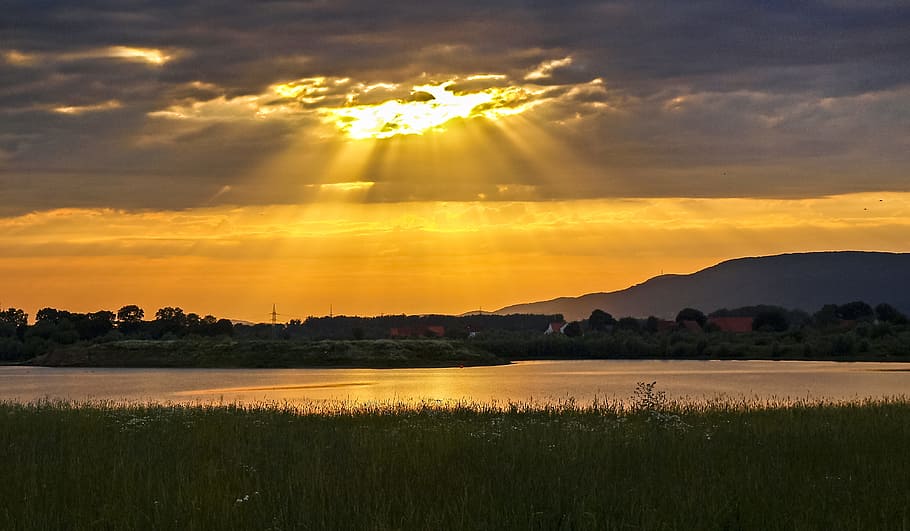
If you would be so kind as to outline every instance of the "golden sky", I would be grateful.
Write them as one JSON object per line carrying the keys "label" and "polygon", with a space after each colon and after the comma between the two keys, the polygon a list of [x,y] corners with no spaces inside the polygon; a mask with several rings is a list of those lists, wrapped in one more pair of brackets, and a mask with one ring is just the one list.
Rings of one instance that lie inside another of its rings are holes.
{"label": "golden sky", "polygon": [[178,211],[133,212],[105,209],[59,209],[0,219],[0,246],[10,251],[0,263],[0,276],[17,279],[4,287],[4,301],[30,301],[32,313],[40,305],[87,311],[136,303],[150,310],[177,303],[189,311],[265,321],[273,303],[289,318],[328,314],[330,306],[336,314],[427,313],[458,313],[480,308],[491,310],[517,302],[620,289],[664,272],[691,272],[731,257],[838,249],[905,250],[910,227],[910,193],[844,195],[813,199],[609,199],[542,202],[459,202],[367,203],[337,199],[300,205],[208,207]]}
{"label": "golden sky", "polygon": [[138,303],[150,315],[165,304],[236,319],[266,321],[273,302],[286,319],[326,314],[455,313],[626,287],[663,273],[688,273],[734,257],[825,250],[910,251],[910,64],[909,9],[901,3],[825,1],[798,9],[740,1],[706,2],[697,18],[684,6],[651,7],[634,1],[433,5],[401,1],[378,7],[342,0],[334,2],[247,4],[217,10],[152,2],[133,8],[16,3],[7,14],[22,22],[0,42],[0,66],[5,82],[0,98],[0,305],[35,310],[47,306],[87,312]]}

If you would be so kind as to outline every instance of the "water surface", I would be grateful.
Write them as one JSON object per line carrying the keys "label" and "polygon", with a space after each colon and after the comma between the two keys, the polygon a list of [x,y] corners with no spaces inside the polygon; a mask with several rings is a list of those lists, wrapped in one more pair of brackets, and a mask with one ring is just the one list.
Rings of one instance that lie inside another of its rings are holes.
{"label": "water surface", "polygon": [[479,402],[539,401],[550,402],[572,398],[584,404],[596,399],[629,399],[637,382],[657,382],[657,387],[673,398],[709,399],[717,396],[766,399],[862,399],[910,394],[910,363],[747,361],[576,360],[572,361],[527,361],[505,366],[461,368],[403,369],[149,369],[0,367],[0,400],[32,401],[42,399],[140,401],[195,403],[303,402],[324,400],[377,401],[461,400]]}

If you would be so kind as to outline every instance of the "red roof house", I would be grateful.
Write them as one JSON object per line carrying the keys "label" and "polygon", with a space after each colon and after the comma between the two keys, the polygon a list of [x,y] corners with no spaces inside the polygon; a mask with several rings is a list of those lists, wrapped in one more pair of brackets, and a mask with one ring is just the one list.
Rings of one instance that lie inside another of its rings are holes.
{"label": "red roof house", "polygon": [[708,323],[717,326],[721,331],[728,332],[744,333],[752,331],[753,317],[712,317],[708,319]]}
{"label": "red roof house", "polygon": [[563,321],[558,322],[551,322],[547,329],[544,333],[548,335],[556,333],[562,333],[567,325],[567,323]]}
{"label": "red roof house", "polygon": [[412,327],[394,327],[390,329],[390,336],[394,338],[397,337],[443,337],[445,334],[445,327],[440,325],[420,325]]}

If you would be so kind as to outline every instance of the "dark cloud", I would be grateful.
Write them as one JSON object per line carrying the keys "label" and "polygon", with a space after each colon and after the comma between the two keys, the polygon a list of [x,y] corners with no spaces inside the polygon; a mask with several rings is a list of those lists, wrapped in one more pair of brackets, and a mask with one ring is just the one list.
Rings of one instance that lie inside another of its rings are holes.
{"label": "dark cloud", "polygon": [[[436,76],[498,73],[514,84],[548,60],[573,59],[535,82],[553,87],[560,98],[534,112],[533,120],[563,147],[572,174],[552,175],[516,147],[503,142],[490,169],[478,167],[473,178],[448,173],[445,166],[374,170],[371,200],[492,198],[514,194],[536,199],[622,195],[816,195],[868,189],[908,190],[907,110],[910,104],[910,7],[903,1],[818,0],[806,2],[699,0],[688,2],[637,1],[365,2],[353,0],[248,2],[235,0],[197,2],[120,0],[71,2],[15,0],[5,3],[0,19],[0,199],[5,213],[65,206],[108,206],[130,208],[182,208],[204,203],[229,184],[234,193],[217,195],[219,201],[286,201],[295,195],[243,183],[244,176],[290,146],[314,118],[302,116],[296,121],[183,123],[149,115],[172,107],[261,95],[272,85],[308,77],[351,78],[351,83],[402,83],[394,97],[407,97],[409,84],[430,81]],[[159,50],[171,58],[163,64],[103,54],[116,46]],[[580,86],[600,77],[603,91],[560,88]],[[325,144],[314,141],[297,149],[324,150]],[[462,78],[455,89],[470,90],[476,85]],[[69,115],[54,111],[62,107],[86,109]],[[320,180],[307,175],[301,186]],[[513,188],[492,185],[493,177]],[[404,153],[418,164],[420,154]],[[362,97],[379,99],[381,90]],[[340,103],[340,89],[330,96]]]}

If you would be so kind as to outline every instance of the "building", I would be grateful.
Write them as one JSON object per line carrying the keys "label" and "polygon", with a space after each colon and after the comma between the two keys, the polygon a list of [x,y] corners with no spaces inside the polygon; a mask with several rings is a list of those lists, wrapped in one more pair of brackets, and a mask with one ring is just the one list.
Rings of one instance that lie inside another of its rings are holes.
{"label": "building", "polygon": [[720,331],[740,333],[751,332],[754,319],[753,317],[710,317],[707,324],[716,326]]}
{"label": "building", "polygon": [[565,327],[569,324],[563,320],[559,322],[551,322],[547,329],[543,332],[547,335],[554,334],[560,334],[564,333]]}
{"label": "building", "polygon": [[445,333],[445,327],[440,325],[417,325],[419,326],[405,327],[392,327],[389,334],[392,338],[415,337],[444,337]]}

